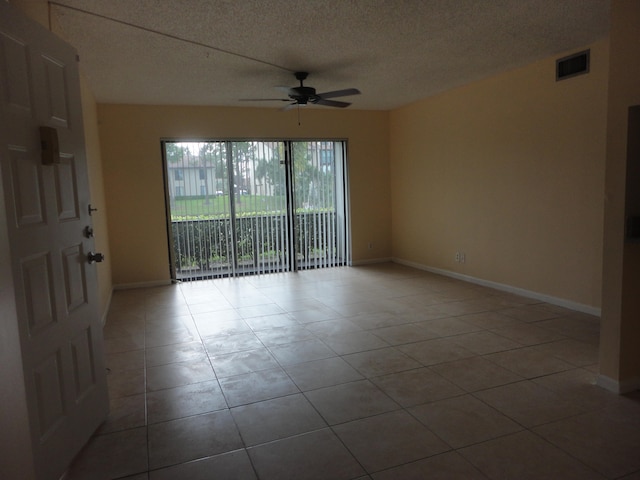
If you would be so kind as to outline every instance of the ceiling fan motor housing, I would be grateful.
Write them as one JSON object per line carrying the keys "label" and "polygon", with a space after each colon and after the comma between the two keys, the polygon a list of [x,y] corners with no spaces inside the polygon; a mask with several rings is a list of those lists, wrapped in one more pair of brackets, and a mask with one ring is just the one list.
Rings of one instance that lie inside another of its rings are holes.
{"label": "ceiling fan motor housing", "polygon": [[316,92],[315,88],[303,86],[295,87],[291,88],[289,93],[289,97],[294,100],[301,104],[306,104],[310,100],[314,101],[312,100],[316,96]]}

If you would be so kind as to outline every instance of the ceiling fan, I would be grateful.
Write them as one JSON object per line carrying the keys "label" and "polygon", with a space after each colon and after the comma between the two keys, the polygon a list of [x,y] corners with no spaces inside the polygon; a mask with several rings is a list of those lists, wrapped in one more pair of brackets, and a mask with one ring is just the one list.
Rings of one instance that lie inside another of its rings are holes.
{"label": "ceiling fan", "polygon": [[287,110],[297,106],[302,106],[310,104],[322,105],[332,107],[343,108],[348,107],[352,103],[342,101],[330,100],[332,98],[355,95],[362,93],[357,88],[351,88],[321,93],[316,93],[316,88],[305,86],[303,83],[308,76],[308,72],[295,72],[295,77],[301,84],[296,87],[275,87],[284,92],[290,98],[266,99],[242,99],[242,101],[277,101],[292,102],[283,109]]}

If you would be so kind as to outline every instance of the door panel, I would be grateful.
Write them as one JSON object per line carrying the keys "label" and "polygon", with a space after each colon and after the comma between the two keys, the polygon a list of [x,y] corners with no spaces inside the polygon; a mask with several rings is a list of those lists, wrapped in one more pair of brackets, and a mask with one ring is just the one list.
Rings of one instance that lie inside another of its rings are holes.
{"label": "door panel", "polygon": [[22,227],[45,223],[45,213],[41,173],[39,167],[30,162],[28,158],[30,154],[27,148],[23,148],[13,145],[9,147],[9,159],[10,167],[9,176],[11,183],[13,195],[15,199],[14,205],[17,225]]}
{"label": "door panel", "polygon": [[29,89],[30,84],[29,80],[28,53],[26,44],[2,31],[0,43],[1,47],[0,52],[5,60],[0,67],[2,77],[6,79],[4,93],[5,95],[4,102],[7,107],[29,112],[31,111],[31,97]]}
{"label": "door panel", "polygon": [[41,55],[40,58],[45,76],[44,78],[45,82],[47,102],[43,106],[50,122],[60,127],[68,128],[68,113],[67,108],[68,102],[69,88],[66,76],[66,65],[60,61],[47,55]]}
{"label": "door panel", "polygon": [[67,312],[72,313],[77,309],[87,304],[86,277],[84,258],[87,258],[83,250],[82,244],[76,244],[68,247],[61,251],[64,276],[64,287],[66,295],[66,304]]}
{"label": "door panel", "polygon": [[92,338],[90,326],[77,334],[70,342],[72,357],[73,373],[75,392],[75,401],[80,402],[85,395],[89,393],[92,388],[96,383],[94,363],[94,358],[92,346]]}
{"label": "door panel", "polygon": [[56,310],[54,301],[55,293],[52,288],[54,284],[50,264],[50,256],[46,253],[23,259],[22,264],[22,276],[24,283],[24,291],[25,297],[31,299],[27,304],[27,315],[26,319],[29,327],[29,332],[30,337],[35,337],[40,334],[43,330],[54,323]]}
{"label": "door panel", "polygon": [[36,389],[36,397],[39,425],[39,437],[41,441],[45,441],[49,436],[53,434],[57,427],[63,422],[65,413],[63,388],[64,383],[61,356],[61,352],[59,348],[33,368],[33,378]]}
{"label": "door panel", "polygon": [[61,163],[54,165],[54,174],[57,197],[58,217],[59,221],[70,220],[79,220],[79,203],[77,186],[75,158],[71,155],[61,156]]}
{"label": "door panel", "polygon": [[[28,20],[6,3],[0,1],[0,100],[0,165],[3,181],[24,375],[36,471],[38,479],[57,480],[108,413],[108,401],[100,319],[98,312],[96,265],[88,265],[86,254],[94,248],[92,239],[84,238],[82,232],[92,222],[88,212],[89,196],[76,54],[72,49],[40,26]],[[54,127],[58,134],[61,162],[55,165],[42,165],[39,132],[40,126]]]}

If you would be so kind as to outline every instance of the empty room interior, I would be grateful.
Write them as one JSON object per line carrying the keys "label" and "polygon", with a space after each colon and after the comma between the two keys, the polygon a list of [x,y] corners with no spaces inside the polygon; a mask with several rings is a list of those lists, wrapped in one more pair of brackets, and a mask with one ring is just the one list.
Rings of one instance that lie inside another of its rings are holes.
{"label": "empty room interior", "polygon": [[0,208],[0,476],[3,480],[324,479],[640,479],[640,22],[640,3],[635,0],[379,1],[203,1],[1,0],[0,86],[3,97]]}

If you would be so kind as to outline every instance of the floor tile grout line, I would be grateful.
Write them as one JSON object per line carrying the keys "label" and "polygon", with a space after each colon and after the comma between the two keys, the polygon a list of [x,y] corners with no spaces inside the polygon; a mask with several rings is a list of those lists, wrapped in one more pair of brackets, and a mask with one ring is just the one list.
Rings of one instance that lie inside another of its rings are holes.
{"label": "floor tile grout line", "polygon": [[[219,379],[211,362],[211,358],[209,356],[208,352],[204,346],[203,340],[201,334],[200,336],[200,332],[198,332],[200,339],[200,341],[203,346],[203,347],[207,353],[207,357],[209,358],[210,364],[214,372],[215,377],[219,385]],[[283,365],[281,365],[280,364],[276,357],[276,361],[280,365],[285,372],[291,381],[295,384],[295,383],[286,370],[285,370]],[[339,358],[343,358],[346,355],[350,355],[348,354],[337,354],[337,352],[327,345],[327,347],[334,351],[337,355],[335,355]],[[523,348],[536,347],[534,346],[542,345],[540,344],[537,344],[529,346],[529,345],[522,347]],[[271,352],[269,348],[259,339],[261,343],[267,350],[267,351]],[[146,361],[144,362],[145,374],[145,384],[146,382]],[[390,345],[390,347],[396,350],[398,345]],[[371,378],[376,378],[374,377],[369,377],[365,376],[367,381],[371,381]],[[535,378],[540,378],[548,375],[544,375],[540,377],[535,377],[531,379],[526,379],[528,380],[532,380]],[[475,357],[482,357],[483,355],[474,354]],[[570,339],[573,337],[564,336],[564,339]],[[407,407],[401,407],[402,410],[407,411]],[[425,365],[424,368],[431,368],[429,367],[433,365]],[[298,388],[304,396],[305,392],[301,391],[301,390],[298,386]],[[145,344],[145,355],[146,357],[146,353],[147,347]],[[456,315],[452,315],[451,318],[456,318]],[[322,341],[322,338],[321,338],[314,333],[318,338]],[[488,329],[484,329],[480,331],[489,331]],[[552,343],[556,341],[549,341],[551,342],[546,342],[548,343]],[[146,389],[145,387],[145,400],[146,398]],[[527,323],[536,323],[534,322],[524,322]],[[497,311],[495,310],[486,310],[489,311]],[[582,367],[576,366],[576,368],[580,368]],[[492,353],[486,354],[484,355],[489,355]],[[146,400],[145,402],[145,409],[146,407]],[[227,404],[227,408],[229,408],[228,403]],[[377,385],[373,384],[378,388]],[[251,330],[255,333],[253,329]],[[513,350],[518,350],[514,348]],[[243,320],[247,320],[245,319],[243,318]],[[542,320],[540,321],[544,321],[546,320]],[[249,328],[251,328],[250,326],[249,324]],[[497,353],[495,352],[491,352],[493,353]],[[423,367],[419,367],[417,368],[421,368]],[[433,373],[437,373],[439,372],[435,372]],[[344,317],[347,318],[349,317]],[[545,327],[540,327],[543,328]],[[443,337],[446,338],[448,337]],[[386,348],[388,347],[383,347]],[[364,350],[367,351],[369,350]],[[568,369],[571,370],[573,369]]]}
{"label": "floor tile grout line", "polygon": [[144,321],[145,327],[144,350],[143,359],[144,357],[144,362],[143,366],[144,370],[144,411],[146,438],[146,463],[147,471],[149,471],[150,465],[150,445],[149,428],[148,405],[148,387],[147,383],[148,379],[147,374],[147,344],[146,340],[147,320],[147,314],[145,313]]}
{"label": "floor tile grout line", "polygon": [[587,469],[606,478],[606,475],[595,468],[589,465],[573,454],[568,450],[559,445],[555,444],[543,436],[534,431],[534,428],[566,420],[568,418],[572,418],[578,415],[565,418],[555,421],[546,423],[542,425],[538,425],[528,430],[530,434],[543,441],[547,444],[554,448],[558,449],[576,461],[581,464]]}

